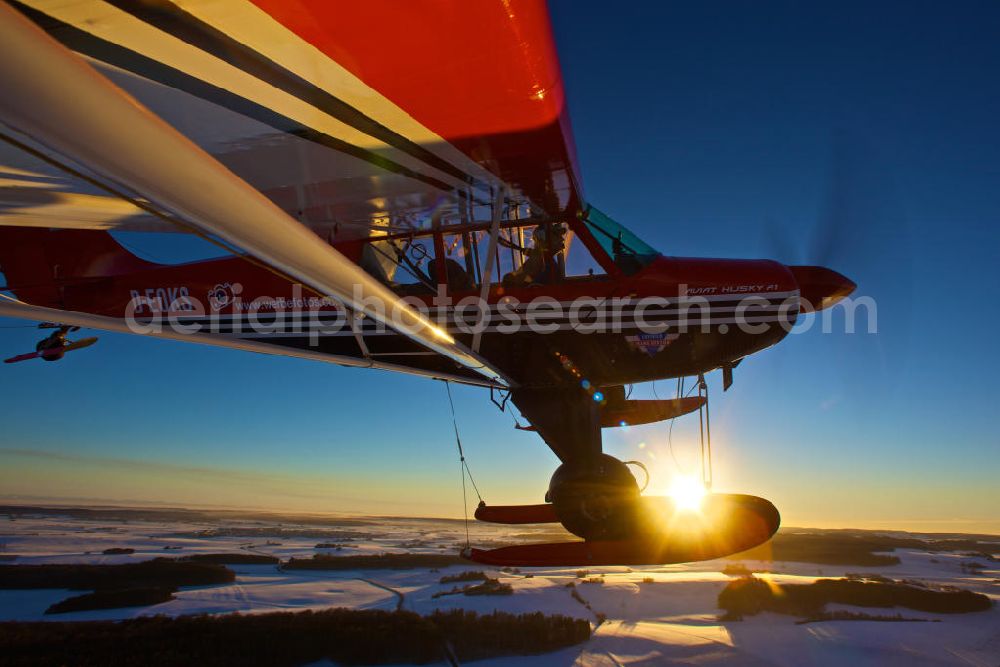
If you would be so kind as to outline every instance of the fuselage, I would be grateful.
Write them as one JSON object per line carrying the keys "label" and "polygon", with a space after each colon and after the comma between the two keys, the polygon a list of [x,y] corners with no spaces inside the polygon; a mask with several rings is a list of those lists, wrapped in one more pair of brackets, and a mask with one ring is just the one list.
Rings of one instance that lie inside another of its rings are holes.
{"label": "fuselage", "polygon": [[[639,265],[634,256],[605,253],[592,243],[605,271],[571,275],[561,254],[558,270],[539,274],[534,282],[513,281],[514,272],[495,271],[487,289],[465,276],[459,263],[450,259],[439,267],[426,263],[422,281],[406,284],[381,276],[387,286],[449,334],[522,386],[557,386],[585,382],[597,387],[700,374],[735,362],[780,341],[790,331],[800,311],[823,306],[853,290],[854,284],[839,274],[820,267],[791,267],[769,260],[685,258],[646,254]],[[5,232],[20,250],[4,262],[13,291],[26,303],[124,320],[139,333],[156,333],[165,329],[350,359],[378,360],[398,368],[477,381],[476,373],[426,349],[373,317],[357,317],[332,298],[322,297],[264,266],[238,256],[173,265],[154,264],[132,255],[104,232],[55,232],[10,229]],[[334,245],[352,260],[366,268],[366,240]],[[393,304],[384,304],[386,319],[391,322]],[[437,257],[448,257],[437,241]],[[480,270],[466,254],[466,266]],[[50,271],[56,280],[42,279]]]}
{"label": "fuselage", "polygon": [[[442,284],[436,294],[411,292],[405,297],[467,346],[473,346],[478,328],[480,354],[521,384],[546,385],[576,381],[576,372],[567,372],[566,358],[595,385],[621,384],[703,373],[775,344],[785,336],[799,313],[799,287],[788,267],[772,261],[661,257],[630,277],[584,276],[527,288],[492,287],[487,294],[488,316],[475,306],[476,290],[452,293]],[[444,369],[448,362],[427,354],[407,338],[369,318],[355,319],[341,306],[237,257],[171,266],[163,266],[63,287],[61,308],[120,318],[128,315],[143,325],[180,327],[193,332],[246,339],[341,356],[373,356],[421,369]]]}

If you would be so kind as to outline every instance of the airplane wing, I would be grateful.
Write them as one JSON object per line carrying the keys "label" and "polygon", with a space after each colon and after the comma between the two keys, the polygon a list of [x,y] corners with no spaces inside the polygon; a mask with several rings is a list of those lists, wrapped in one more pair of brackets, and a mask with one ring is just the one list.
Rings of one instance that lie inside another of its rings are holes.
{"label": "airplane wing", "polygon": [[[248,252],[289,276],[355,306],[346,287],[357,284],[393,304],[398,299],[325,243],[447,223],[489,219],[498,204],[521,215],[557,216],[579,209],[582,198],[559,69],[544,1],[528,0],[502,2],[368,3],[259,0],[109,1],[13,0],[0,19],[6,50],[0,68],[7,94],[0,106],[0,225],[158,231],[195,228]],[[419,343],[494,382],[505,382],[500,373],[414,312],[408,317]],[[66,48],[59,52],[45,42],[50,37]]]}
{"label": "airplane wing", "polygon": [[[169,2],[15,0],[9,4],[281,208],[328,240],[368,237],[373,229],[428,225],[431,218],[459,221],[483,212],[500,186],[506,186],[509,201],[533,212],[554,215],[579,208],[579,179],[559,68],[543,1],[373,3],[298,1],[205,0]],[[68,226],[166,231],[177,229],[118,202],[101,201],[102,191],[8,144],[0,150],[1,187],[2,224]]]}

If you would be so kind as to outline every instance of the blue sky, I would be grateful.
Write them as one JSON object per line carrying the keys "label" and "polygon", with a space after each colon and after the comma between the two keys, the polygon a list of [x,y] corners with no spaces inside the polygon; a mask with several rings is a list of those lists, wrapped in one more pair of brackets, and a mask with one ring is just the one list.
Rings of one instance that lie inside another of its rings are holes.
{"label": "blue sky", "polygon": [[[551,6],[587,198],[668,255],[771,258],[793,263],[815,262],[817,234],[835,228],[820,255],[878,301],[878,334],[801,333],[745,361],[737,370],[735,387],[724,395],[712,377],[717,487],[772,498],[790,525],[999,531],[1000,439],[992,420],[998,397],[993,342],[1000,318],[990,306],[1000,245],[1000,82],[1000,8],[994,3],[600,3],[555,1]],[[26,363],[0,369],[0,496],[71,498],[460,516],[461,487],[447,398],[441,382],[105,333],[97,346],[57,364]],[[489,502],[538,502],[557,461],[536,435],[513,430],[513,417],[498,412],[480,389],[454,388],[461,432],[476,479]],[[654,467],[654,486],[664,487],[675,470],[664,424],[605,432],[606,450],[623,458],[642,458]],[[673,453],[685,470],[692,468],[696,419],[678,420],[672,436]],[[37,333],[13,320],[1,322],[0,347],[12,354],[33,348]],[[656,391],[668,395],[674,383],[661,382]]]}

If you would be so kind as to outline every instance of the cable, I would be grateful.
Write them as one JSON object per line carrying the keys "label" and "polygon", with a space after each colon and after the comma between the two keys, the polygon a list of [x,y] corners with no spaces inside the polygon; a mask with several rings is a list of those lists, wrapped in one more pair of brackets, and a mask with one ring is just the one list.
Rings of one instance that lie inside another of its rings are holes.
{"label": "cable", "polygon": [[[689,397],[693,391],[697,388],[698,388],[698,383],[696,382],[687,392],[684,397]],[[683,390],[683,383],[682,385],[682,392]]]}
{"label": "cable", "polygon": [[[529,426],[527,427],[523,426],[515,413],[514,406],[512,408],[509,412],[514,422],[516,430],[527,430],[531,427],[530,422],[528,422]],[[523,417],[523,413],[521,416]]]}
{"label": "cable", "polygon": [[471,547],[471,540],[469,530],[469,525],[467,499],[467,493],[465,479],[467,474],[481,504],[485,503],[480,493],[469,468],[465,458],[457,424],[457,420],[450,388],[450,381],[444,380],[450,407],[457,447],[459,452],[462,476],[463,510],[466,534],[466,547]]}
{"label": "cable", "polygon": [[699,425],[701,456],[701,468],[702,482],[706,489],[711,490],[713,480],[711,454],[710,414],[709,409],[709,389],[703,373],[699,374],[697,384],[699,398],[703,399],[699,408]]}
{"label": "cable", "polygon": [[707,476],[706,487],[710,492],[713,481],[711,442],[709,403],[709,391],[707,383],[702,375],[701,381],[704,386],[705,398],[704,404],[705,418],[706,441],[707,461]]}
{"label": "cable", "polygon": [[[704,402],[699,408],[699,426],[701,469],[702,483],[704,484],[706,480],[706,464],[705,441],[704,410]],[[699,390],[699,397],[701,397],[702,389],[705,385],[704,376],[700,374],[697,383]]]}
{"label": "cable", "polygon": [[[668,433],[668,451],[675,466],[682,475],[684,475],[684,469],[680,464],[676,456],[672,440],[672,431],[677,417],[670,418]],[[683,377],[677,377],[677,387],[675,400],[679,400],[683,391]],[[655,381],[653,385],[654,396],[659,400],[655,387]]]}
{"label": "cable", "polygon": [[[696,388],[700,396],[704,395],[704,401],[698,409],[699,417],[700,452],[702,479],[707,488],[711,489],[713,477],[711,455],[711,440],[708,401],[708,386],[703,374],[699,374],[697,381],[685,392],[684,388],[685,382],[683,377],[677,377],[676,400],[689,397]],[[669,419],[670,423],[668,430],[668,450],[675,466],[682,475],[686,475],[675,454],[672,439],[672,432],[676,417]],[[659,400],[654,381],[652,385],[654,396]]]}

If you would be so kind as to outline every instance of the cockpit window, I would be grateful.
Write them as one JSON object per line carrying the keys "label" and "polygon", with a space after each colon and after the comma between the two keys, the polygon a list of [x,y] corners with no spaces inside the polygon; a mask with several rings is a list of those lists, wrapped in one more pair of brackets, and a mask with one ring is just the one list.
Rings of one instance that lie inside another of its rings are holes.
{"label": "cockpit window", "polygon": [[634,275],[661,254],[624,227],[592,206],[588,206],[582,218],[593,233],[595,238],[601,246],[611,257],[618,268],[627,275]]}

